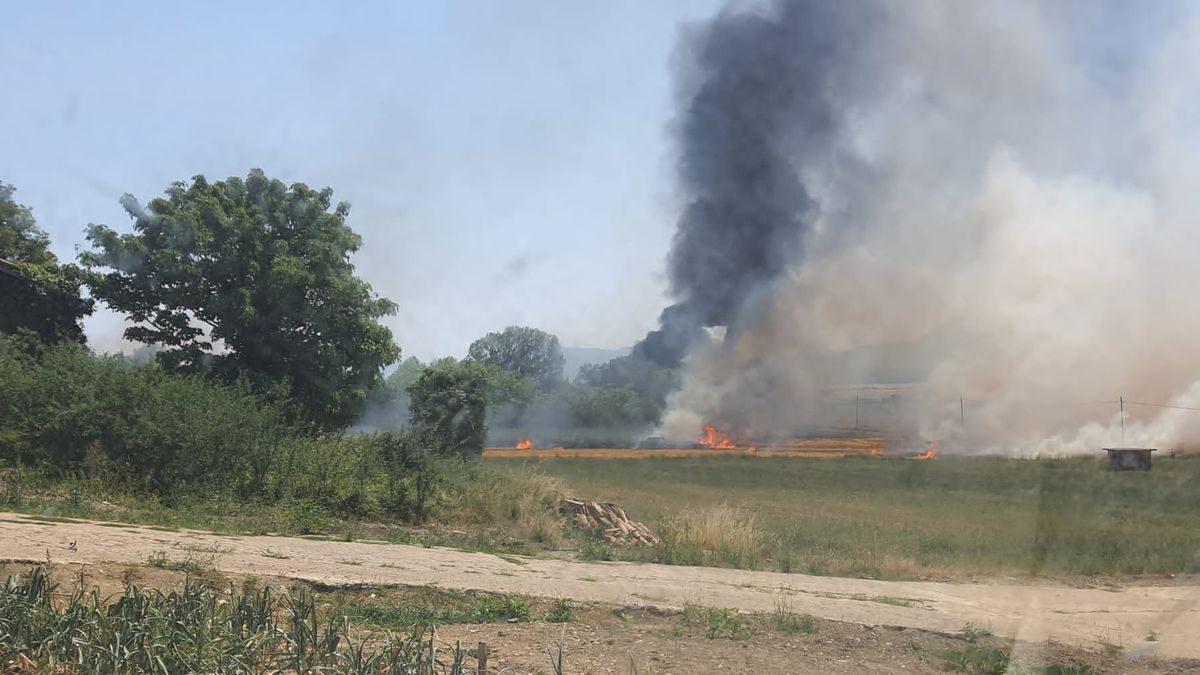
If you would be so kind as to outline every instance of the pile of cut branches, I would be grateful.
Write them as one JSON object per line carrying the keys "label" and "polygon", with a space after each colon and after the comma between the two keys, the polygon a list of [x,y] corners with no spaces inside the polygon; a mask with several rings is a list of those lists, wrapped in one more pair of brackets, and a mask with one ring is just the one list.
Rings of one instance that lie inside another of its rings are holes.
{"label": "pile of cut branches", "polygon": [[559,503],[559,511],[578,527],[590,530],[600,530],[607,541],[615,545],[633,544],[656,545],[660,541],[644,524],[630,520],[621,508],[611,503],[580,500],[565,498]]}

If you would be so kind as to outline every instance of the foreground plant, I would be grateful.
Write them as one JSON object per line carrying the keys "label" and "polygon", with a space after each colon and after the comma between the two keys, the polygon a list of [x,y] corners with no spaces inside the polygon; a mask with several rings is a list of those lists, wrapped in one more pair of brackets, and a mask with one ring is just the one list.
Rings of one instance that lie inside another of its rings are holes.
{"label": "foreground plant", "polygon": [[101,599],[97,588],[86,590],[82,577],[67,602],[56,602],[57,588],[45,566],[31,568],[28,574],[11,576],[0,590],[0,664],[5,668],[48,671],[138,673],[217,672],[343,672],[418,675],[462,675],[466,653],[456,644],[440,650],[434,626],[416,627],[404,635],[388,632],[357,635],[343,618],[321,617],[315,595],[306,590],[280,595],[268,588],[221,592],[187,578],[180,590],[167,593],[130,585],[117,600]]}

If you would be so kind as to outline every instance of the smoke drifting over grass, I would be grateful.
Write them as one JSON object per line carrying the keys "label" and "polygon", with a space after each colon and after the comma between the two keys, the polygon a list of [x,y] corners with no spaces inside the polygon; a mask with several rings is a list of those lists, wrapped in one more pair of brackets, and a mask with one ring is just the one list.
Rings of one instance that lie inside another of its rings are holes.
{"label": "smoke drifting over grass", "polygon": [[[737,93],[734,128],[688,133],[694,108],[682,110],[681,155],[704,154],[693,145],[740,143],[758,158],[734,162],[764,170],[723,183],[722,202],[736,203],[699,227],[685,210],[670,263],[677,296],[707,325],[728,325],[723,342],[695,347],[664,427],[667,433],[687,437],[706,419],[755,438],[795,433],[801,426],[831,424],[825,404],[832,389],[885,368],[921,361],[928,374],[914,392],[905,430],[960,452],[1053,453],[1089,452],[1121,442],[1115,398],[1200,407],[1200,362],[1196,212],[1200,214],[1200,134],[1193,123],[1198,100],[1190,75],[1200,64],[1200,16],[1190,5],[1161,5],[1149,21],[1138,6],[1115,4],[872,2],[825,3],[794,1],[727,9],[683,43],[683,89],[693,77]],[[1200,442],[1200,413],[1134,406],[1126,430],[1126,444],[1165,447]],[[879,362],[849,364],[838,352],[881,345]],[[748,24],[781,39],[736,39]],[[679,177],[686,195],[697,194],[687,160]],[[697,244],[728,267],[698,265]],[[1120,68],[1095,57],[1106,50],[1120,50]],[[743,116],[739,110],[776,110],[774,114]],[[713,55],[711,44],[728,45],[729,51]],[[960,396],[969,414],[960,425]]]}

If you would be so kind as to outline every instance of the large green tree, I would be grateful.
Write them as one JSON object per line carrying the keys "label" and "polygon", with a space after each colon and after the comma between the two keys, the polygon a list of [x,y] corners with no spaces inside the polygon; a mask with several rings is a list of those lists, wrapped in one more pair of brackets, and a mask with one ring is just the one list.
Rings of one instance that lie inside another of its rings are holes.
{"label": "large green tree", "polygon": [[49,248],[49,237],[37,225],[31,210],[14,200],[14,186],[0,182],[0,332],[32,331],[44,342],[85,341],[81,320],[93,312],[93,301],[82,296],[81,287],[84,277],[83,271],[72,265],[61,265]]}
{"label": "large green tree", "polygon": [[164,346],[157,359],[166,366],[189,372],[207,372],[228,379],[247,378],[265,385],[283,381],[308,417],[328,429],[345,425],[361,412],[370,389],[379,383],[383,368],[399,358],[399,349],[379,319],[395,311],[395,304],[375,294],[369,285],[356,276],[349,256],[361,247],[361,239],[346,223],[349,204],[332,202],[332,189],[315,190],[301,183],[286,185],[256,169],[245,179],[235,177],[211,183],[202,176],[172,184],[163,198],[154,199],[144,209],[128,194],[121,202],[134,221],[132,233],[122,235],[103,225],[89,225],[88,238],[94,248],[80,259],[97,273],[93,294],[129,318],[126,339]]}
{"label": "large green tree", "polygon": [[562,382],[564,357],[557,337],[540,329],[518,326],[511,326],[502,331],[489,333],[471,344],[468,351],[468,360],[493,365],[508,371],[514,372],[539,383],[544,387],[553,387]]}
{"label": "large green tree", "polygon": [[525,413],[538,394],[538,383],[518,373],[489,364],[477,364],[486,381],[487,389],[488,418],[490,423],[497,426],[510,426],[519,424]]}
{"label": "large green tree", "polygon": [[488,432],[486,420],[488,397],[490,385],[486,366],[471,362],[445,358],[431,364],[422,371],[416,380],[408,389],[410,396],[410,417],[413,430],[420,441],[443,453],[469,453],[482,451]]}

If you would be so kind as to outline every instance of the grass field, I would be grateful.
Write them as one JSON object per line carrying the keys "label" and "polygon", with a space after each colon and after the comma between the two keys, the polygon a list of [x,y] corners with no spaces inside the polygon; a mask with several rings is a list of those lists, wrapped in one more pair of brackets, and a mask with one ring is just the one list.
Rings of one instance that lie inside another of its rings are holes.
{"label": "grass field", "polygon": [[1200,458],[1160,460],[1152,472],[1107,473],[1098,459],[1026,460],[941,458],[930,462],[860,458],[820,461],[780,458],[716,457],[676,459],[610,460],[564,459],[524,460],[484,459],[489,468],[540,472],[558,480],[575,496],[617,502],[632,518],[657,525],[665,542],[655,550],[613,552],[619,556],[687,564],[709,564],[879,578],[959,578],[981,576],[1173,574],[1200,570]]}

